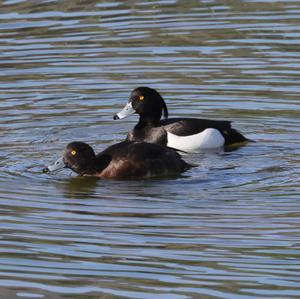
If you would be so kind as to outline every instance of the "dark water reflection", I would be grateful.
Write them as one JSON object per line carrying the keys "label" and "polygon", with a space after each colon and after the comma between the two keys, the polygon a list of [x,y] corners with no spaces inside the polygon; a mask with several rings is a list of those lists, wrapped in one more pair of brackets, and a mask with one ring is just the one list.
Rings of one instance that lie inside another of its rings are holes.
{"label": "dark water reflection", "polygon": [[[17,1],[2,1],[0,16],[0,130],[1,134],[0,171],[0,290],[1,298],[213,298],[300,298],[299,222],[300,218],[299,157],[300,141],[299,84],[300,56],[299,52],[300,10],[298,1],[122,1]],[[112,115],[123,106],[131,90],[140,85],[153,86],[165,96],[172,115],[234,120],[234,126],[258,142],[231,152],[209,153],[184,156],[187,161],[200,165],[179,177],[136,181],[105,181],[75,177],[68,170],[54,175],[40,174],[41,167],[57,158],[66,143],[73,140],[87,141],[99,151],[107,146],[122,139],[136,121],[135,117],[121,122],[112,122]]]}

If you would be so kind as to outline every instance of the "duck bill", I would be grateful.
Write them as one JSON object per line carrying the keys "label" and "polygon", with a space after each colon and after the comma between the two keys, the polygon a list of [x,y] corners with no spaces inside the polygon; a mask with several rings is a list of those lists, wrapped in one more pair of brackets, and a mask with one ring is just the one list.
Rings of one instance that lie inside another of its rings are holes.
{"label": "duck bill", "polygon": [[58,159],[54,164],[50,165],[43,169],[43,172],[46,173],[53,172],[60,169],[65,168],[66,166],[63,160],[63,157],[62,157]]}
{"label": "duck bill", "polygon": [[128,102],[122,110],[113,117],[115,119],[113,120],[123,119],[135,113],[135,111],[132,105],[132,102]]}

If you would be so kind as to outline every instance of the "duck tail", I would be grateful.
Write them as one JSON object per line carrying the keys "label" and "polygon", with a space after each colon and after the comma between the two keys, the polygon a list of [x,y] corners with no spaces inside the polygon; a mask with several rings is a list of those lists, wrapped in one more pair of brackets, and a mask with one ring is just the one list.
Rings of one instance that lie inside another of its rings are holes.
{"label": "duck tail", "polygon": [[230,128],[230,129],[224,132],[223,131],[223,135],[225,139],[225,145],[231,145],[241,143],[252,142],[256,142],[253,140],[249,139],[244,136],[239,132],[236,130],[232,128]]}

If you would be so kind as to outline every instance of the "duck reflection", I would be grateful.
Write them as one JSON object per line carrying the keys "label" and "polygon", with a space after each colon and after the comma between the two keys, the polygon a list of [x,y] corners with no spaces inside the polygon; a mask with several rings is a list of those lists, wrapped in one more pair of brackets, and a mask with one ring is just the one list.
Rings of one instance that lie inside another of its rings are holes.
{"label": "duck reflection", "polygon": [[65,198],[76,199],[85,199],[89,198],[95,194],[96,187],[99,180],[97,177],[92,177],[74,176],[67,180],[62,183],[60,182],[57,187],[61,190]]}

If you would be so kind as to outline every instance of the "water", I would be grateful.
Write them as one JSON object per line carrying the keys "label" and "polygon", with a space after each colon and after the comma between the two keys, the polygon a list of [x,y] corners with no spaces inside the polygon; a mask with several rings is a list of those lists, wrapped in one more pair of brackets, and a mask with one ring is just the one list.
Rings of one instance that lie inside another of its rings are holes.
{"label": "water", "polygon": [[[142,298],[184,299],[189,298],[300,298],[300,293],[300,189],[299,185],[300,143],[299,82],[300,60],[299,47],[300,25],[299,1],[116,1],[12,1],[1,2],[0,23],[0,126],[1,130],[0,173],[0,298]],[[40,174],[43,166],[54,161],[68,142],[78,140],[88,142],[99,151],[123,138],[136,122],[136,116],[117,123],[111,117],[123,107],[131,90],[138,86],[149,86],[158,89],[165,98],[172,116],[186,116],[233,120],[234,127],[258,142],[231,152],[207,153],[183,157],[199,166],[175,178],[128,181],[108,181],[75,177],[69,170],[54,175]]]}

